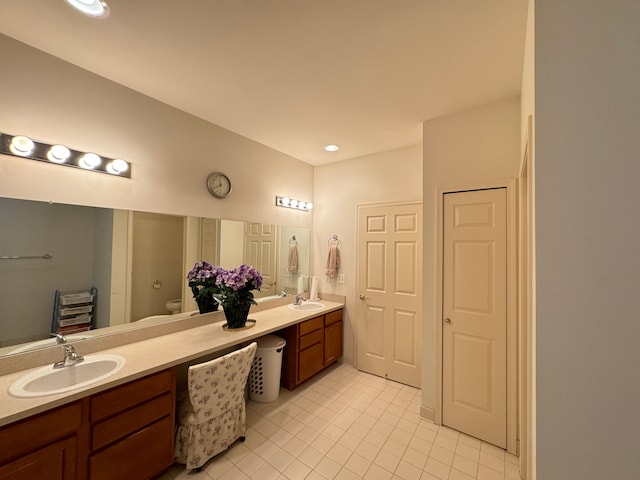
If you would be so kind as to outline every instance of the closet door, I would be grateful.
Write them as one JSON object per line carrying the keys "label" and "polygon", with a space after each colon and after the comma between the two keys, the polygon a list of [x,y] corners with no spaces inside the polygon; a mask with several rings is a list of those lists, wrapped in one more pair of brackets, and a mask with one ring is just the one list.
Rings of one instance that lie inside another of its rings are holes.
{"label": "closet door", "polygon": [[451,193],[444,194],[443,231],[443,286],[442,351],[442,424],[506,449],[507,394],[507,188],[492,189]]}

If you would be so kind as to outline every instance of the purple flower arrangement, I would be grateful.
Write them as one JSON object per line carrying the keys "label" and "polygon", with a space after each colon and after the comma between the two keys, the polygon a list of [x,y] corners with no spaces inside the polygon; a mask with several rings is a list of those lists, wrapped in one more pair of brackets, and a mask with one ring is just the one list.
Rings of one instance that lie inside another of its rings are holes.
{"label": "purple flower arrangement", "polygon": [[226,271],[218,266],[214,266],[204,260],[196,263],[191,271],[187,275],[188,284],[192,291],[195,300],[198,305],[200,313],[205,313],[217,310],[219,302],[213,296],[220,293],[220,289],[216,283],[217,277]]}
{"label": "purple flower arrangement", "polygon": [[263,282],[263,277],[254,267],[243,265],[231,270],[226,270],[220,267],[212,265],[205,261],[195,263],[194,267],[187,275],[187,279],[201,311],[199,297],[204,297],[207,301],[210,297],[214,302],[222,305],[228,321],[229,328],[239,328],[244,326],[251,304],[256,304],[253,294],[253,290],[260,290]]}

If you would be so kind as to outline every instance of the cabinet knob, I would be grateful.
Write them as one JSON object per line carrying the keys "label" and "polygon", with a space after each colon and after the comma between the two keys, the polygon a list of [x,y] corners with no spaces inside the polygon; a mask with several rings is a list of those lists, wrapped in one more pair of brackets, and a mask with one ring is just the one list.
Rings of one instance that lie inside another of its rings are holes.
{"label": "cabinet knob", "polygon": [[367,297],[365,296],[367,295],[361,294],[360,293],[359,298],[362,300],[366,300]]}

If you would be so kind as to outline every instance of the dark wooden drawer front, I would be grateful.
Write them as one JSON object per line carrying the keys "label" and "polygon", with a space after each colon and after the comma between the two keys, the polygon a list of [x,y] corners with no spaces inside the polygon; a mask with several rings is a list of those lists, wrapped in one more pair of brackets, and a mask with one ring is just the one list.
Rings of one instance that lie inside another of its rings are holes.
{"label": "dark wooden drawer front", "polygon": [[1,463],[41,447],[75,432],[80,426],[82,418],[81,402],[76,402],[71,404],[13,424],[0,429],[0,463]]}
{"label": "dark wooden drawer front", "polygon": [[322,342],[323,338],[323,330],[317,330],[306,335],[300,337],[299,342],[299,350],[303,350],[317,343]]}
{"label": "dark wooden drawer front", "polygon": [[0,479],[5,480],[35,480],[39,479],[56,480],[73,480],[75,476],[76,437],[75,436],[61,440],[14,461],[0,466]]}
{"label": "dark wooden drawer front", "polygon": [[325,315],[325,325],[327,326],[332,324],[343,319],[343,310],[341,309],[336,311],[330,312]]}
{"label": "dark wooden drawer front", "polygon": [[313,331],[320,329],[324,327],[324,320],[323,315],[306,321],[299,324],[299,335],[305,335]]}
{"label": "dark wooden drawer front", "polygon": [[113,442],[125,437],[142,428],[166,416],[171,415],[173,408],[173,399],[171,393],[167,393],[116,416],[101,422],[94,426],[92,430],[92,451],[100,449]]}
{"label": "dark wooden drawer front", "polygon": [[89,480],[139,480],[148,479],[168,468],[173,462],[173,422],[167,417],[102,451],[90,457],[89,466]]}
{"label": "dark wooden drawer front", "polygon": [[322,342],[311,347],[299,352],[298,357],[299,364],[298,369],[298,382],[301,382],[315,374],[323,368],[323,361],[324,351]]}
{"label": "dark wooden drawer front", "polygon": [[147,401],[164,393],[172,391],[173,376],[171,370],[166,370],[130,383],[110,390],[92,397],[91,402],[91,419],[93,422],[101,420]]}

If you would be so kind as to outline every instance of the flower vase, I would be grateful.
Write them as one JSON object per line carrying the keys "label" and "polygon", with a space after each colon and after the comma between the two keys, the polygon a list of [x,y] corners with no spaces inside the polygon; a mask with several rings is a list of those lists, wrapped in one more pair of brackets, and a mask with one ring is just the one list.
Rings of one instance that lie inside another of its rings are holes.
{"label": "flower vase", "polygon": [[227,329],[233,329],[244,328],[246,324],[251,304],[252,303],[245,301],[240,301],[238,302],[233,302],[233,304],[228,307],[224,307],[224,313],[227,320]]}
{"label": "flower vase", "polygon": [[201,314],[217,311],[218,309],[218,302],[211,296],[203,295],[195,299],[198,306],[199,312]]}

